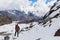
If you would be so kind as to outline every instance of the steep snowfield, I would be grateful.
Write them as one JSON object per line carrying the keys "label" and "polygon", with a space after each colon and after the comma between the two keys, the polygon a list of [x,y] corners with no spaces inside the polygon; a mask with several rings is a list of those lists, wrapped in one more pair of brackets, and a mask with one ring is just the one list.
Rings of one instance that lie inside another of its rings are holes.
{"label": "steep snowfield", "polygon": [[[14,40],[35,40],[39,38],[42,40],[60,40],[60,37],[54,37],[55,32],[60,28],[60,18],[56,18],[51,20],[53,21],[51,27],[50,27],[47,25],[46,27],[42,27],[44,26],[40,24],[39,26],[36,22],[32,24],[35,24],[35,26],[31,29],[27,31],[21,32],[19,35],[19,37],[15,37],[14,34],[15,23],[13,22],[12,24],[8,24],[1,26],[0,27],[0,32],[6,32],[7,31],[9,33],[13,33],[9,36],[10,38],[10,40],[13,40],[13,38],[17,38]],[[29,26],[29,24],[19,24],[19,25],[21,29],[25,27]],[[0,40],[4,39],[4,36],[6,35],[0,35]]]}

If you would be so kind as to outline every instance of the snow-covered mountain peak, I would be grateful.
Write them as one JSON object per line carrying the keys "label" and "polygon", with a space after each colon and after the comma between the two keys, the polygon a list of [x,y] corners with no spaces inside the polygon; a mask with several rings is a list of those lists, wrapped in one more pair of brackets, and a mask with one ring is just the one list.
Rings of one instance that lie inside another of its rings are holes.
{"label": "snow-covered mountain peak", "polygon": [[48,14],[44,16],[50,16],[50,17],[60,13],[60,0],[59,0],[57,1],[56,1],[50,9],[48,13],[46,13]]}

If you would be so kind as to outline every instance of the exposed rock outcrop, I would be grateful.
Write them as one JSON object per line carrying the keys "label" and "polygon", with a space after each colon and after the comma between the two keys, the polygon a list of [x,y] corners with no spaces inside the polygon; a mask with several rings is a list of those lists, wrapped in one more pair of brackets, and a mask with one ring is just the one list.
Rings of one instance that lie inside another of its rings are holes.
{"label": "exposed rock outcrop", "polygon": [[60,36],[60,29],[59,29],[56,31],[54,36]]}
{"label": "exposed rock outcrop", "polygon": [[12,21],[9,17],[3,16],[0,15],[0,26],[6,24],[12,23]]}

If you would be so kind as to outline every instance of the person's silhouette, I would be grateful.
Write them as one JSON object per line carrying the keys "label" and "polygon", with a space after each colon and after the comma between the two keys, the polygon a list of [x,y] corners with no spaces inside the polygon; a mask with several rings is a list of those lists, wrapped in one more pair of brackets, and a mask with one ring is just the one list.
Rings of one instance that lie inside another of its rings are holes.
{"label": "person's silhouette", "polygon": [[19,34],[20,27],[18,26],[18,22],[15,26],[15,37],[17,35],[18,38]]}

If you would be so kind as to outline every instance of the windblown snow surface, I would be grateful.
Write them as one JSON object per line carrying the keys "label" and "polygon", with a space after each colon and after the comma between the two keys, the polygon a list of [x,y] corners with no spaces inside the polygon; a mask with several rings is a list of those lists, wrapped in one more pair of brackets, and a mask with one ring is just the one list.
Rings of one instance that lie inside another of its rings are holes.
{"label": "windblown snow surface", "polygon": [[[17,38],[15,39],[14,40],[35,40],[39,38],[41,39],[39,40],[60,40],[60,37],[55,37],[54,35],[56,31],[60,28],[60,18],[56,18],[52,19],[52,24],[50,28],[48,25],[46,27],[42,27],[44,26],[40,24],[39,26],[37,22],[35,22],[32,24],[36,25],[32,28],[30,30],[19,33],[19,37],[15,37],[14,35],[15,29],[14,30],[15,26],[16,23],[14,21],[12,24],[8,24],[1,26],[0,27],[0,32],[6,32],[7,30],[7,33],[11,33],[11,35],[9,35],[10,39],[11,40],[12,40],[14,39],[12,38]],[[19,24],[19,25],[21,29],[25,27],[29,26],[29,24]],[[0,40],[3,40],[5,35],[0,35]]]}

